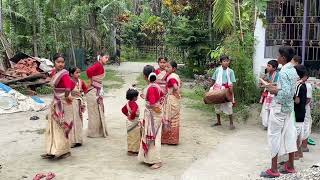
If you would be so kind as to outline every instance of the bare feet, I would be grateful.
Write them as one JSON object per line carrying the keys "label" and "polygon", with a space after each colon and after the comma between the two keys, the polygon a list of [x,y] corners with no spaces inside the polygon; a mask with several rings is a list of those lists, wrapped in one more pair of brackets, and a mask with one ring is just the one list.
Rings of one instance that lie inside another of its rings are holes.
{"label": "bare feet", "polygon": [[128,151],[127,154],[129,156],[137,156],[139,154],[136,152]]}
{"label": "bare feet", "polygon": [[45,154],[43,154],[41,155],[42,159],[52,159],[56,156],[55,155]]}
{"label": "bare feet", "polygon": [[212,127],[221,126],[221,123],[214,123],[216,124],[211,125]]}
{"label": "bare feet", "polygon": [[52,159],[57,160],[64,159],[70,156],[71,156],[71,152],[67,152],[69,153],[66,153],[60,156],[56,156]]}
{"label": "bare feet", "polygon": [[230,125],[229,129],[232,130],[236,129],[235,128],[235,126],[234,125]]}
{"label": "bare feet", "polygon": [[161,161],[160,163],[153,164],[153,165],[149,167],[152,169],[157,169],[161,167],[162,165]]}

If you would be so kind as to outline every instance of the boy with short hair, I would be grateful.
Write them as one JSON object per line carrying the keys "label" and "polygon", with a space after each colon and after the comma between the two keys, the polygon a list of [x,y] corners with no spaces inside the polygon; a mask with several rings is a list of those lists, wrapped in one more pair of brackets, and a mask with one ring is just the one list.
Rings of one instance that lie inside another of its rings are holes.
{"label": "boy with short hair", "polygon": [[[228,56],[224,55],[220,57],[220,61],[221,65],[215,71],[212,77],[213,82],[213,86],[211,89],[213,90],[230,89],[233,95],[233,85],[236,81],[234,72],[233,70],[229,68],[230,62],[230,60]],[[215,110],[217,118],[217,122],[212,126],[220,126],[221,124],[221,113],[223,113],[229,116],[230,124],[230,130],[236,129],[233,123],[233,109],[234,99],[233,102],[228,102],[221,104],[219,104],[215,105]]]}
{"label": "boy with short hair", "polygon": [[300,65],[295,66],[295,67],[300,79],[298,83],[295,95],[294,106],[295,118],[296,122],[297,136],[297,146],[298,150],[295,154],[295,160],[299,160],[298,159],[303,157],[303,153],[302,151],[301,144],[304,132],[303,127],[304,129],[304,123],[306,111],[307,93],[307,88],[305,82],[307,79],[306,70],[305,66],[301,65]]}
{"label": "boy with short hair", "polygon": [[[267,130],[269,119],[270,109],[272,100],[274,96],[269,92],[268,92],[265,87],[263,94],[262,92],[260,103],[264,104],[262,106],[261,114],[260,115],[262,119],[262,123],[265,129],[266,130]],[[279,73],[277,71],[278,66],[278,62],[276,60],[272,60],[268,62],[266,70],[267,70],[267,73],[265,78],[263,79],[269,83],[275,83],[277,82],[279,77]]]}
{"label": "boy with short hair", "polygon": [[[307,94],[306,111],[304,123],[304,131],[302,145],[302,151],[305,152],[309,152],[308,146],[308,139],[311,133],[312,122],[311,111],[311,104],[313,92],[311,83],[306,82]],[[307,78],[308,80],[308,77]]]}

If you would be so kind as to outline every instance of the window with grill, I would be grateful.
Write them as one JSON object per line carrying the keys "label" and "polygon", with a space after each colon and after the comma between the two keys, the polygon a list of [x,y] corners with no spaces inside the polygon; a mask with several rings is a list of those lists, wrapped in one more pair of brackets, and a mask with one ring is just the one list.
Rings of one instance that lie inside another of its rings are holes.
{"label": "window with grill", "polygon": [[313,68],[320,69],[320,0],[272,0],[268,2],[266,16],[267,22],[266,33],[266,37],[265,58],[276,58],[279,48],[284,45],[293,47],[296,51],[296,53],[302,57],[306,66]]}

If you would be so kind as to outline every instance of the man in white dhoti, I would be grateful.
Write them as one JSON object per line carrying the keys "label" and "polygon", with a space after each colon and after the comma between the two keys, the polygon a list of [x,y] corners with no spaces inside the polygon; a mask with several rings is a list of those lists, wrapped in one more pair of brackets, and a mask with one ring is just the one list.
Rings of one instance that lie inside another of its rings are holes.
{"label": "man in white dhoti", "polygon": [[295,93],[296,83],[298,79],[298,76],[293,64],[290,62],[294,54],[294,50],[290,47],[283,47],[279,49],[278,63],[283,65],[283,66],[279,74],[279,80],[276,86],[271,84],[267,86],[267,90],[271,93],[275,95],[272,104],[270,112],[270,117],[268,127],[268,142],[271,149],[272,164],[271,168],[261,173],[260,177],[272,178],[280,176],[277,165],[278,156],[289,154],[289,160],[285,164],[283,169],[283,173],[295,173],[294,164],[294,152],[297,151],[296,138],[296,130],[293,119],[294,113],[294,100],[293,98]]}

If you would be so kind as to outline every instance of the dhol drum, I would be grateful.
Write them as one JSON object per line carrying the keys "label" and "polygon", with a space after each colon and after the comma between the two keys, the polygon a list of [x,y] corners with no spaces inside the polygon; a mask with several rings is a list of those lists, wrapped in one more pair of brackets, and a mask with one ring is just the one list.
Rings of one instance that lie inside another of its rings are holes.
{"label": "dhol drum", "polygon": [[205,94],[204,99],[204,103],[207,104],[220,104],[228,102],[232,102],[233,97],[230,89],[223,89],[221,90],[216,90],[210,91],[206,93]]}

